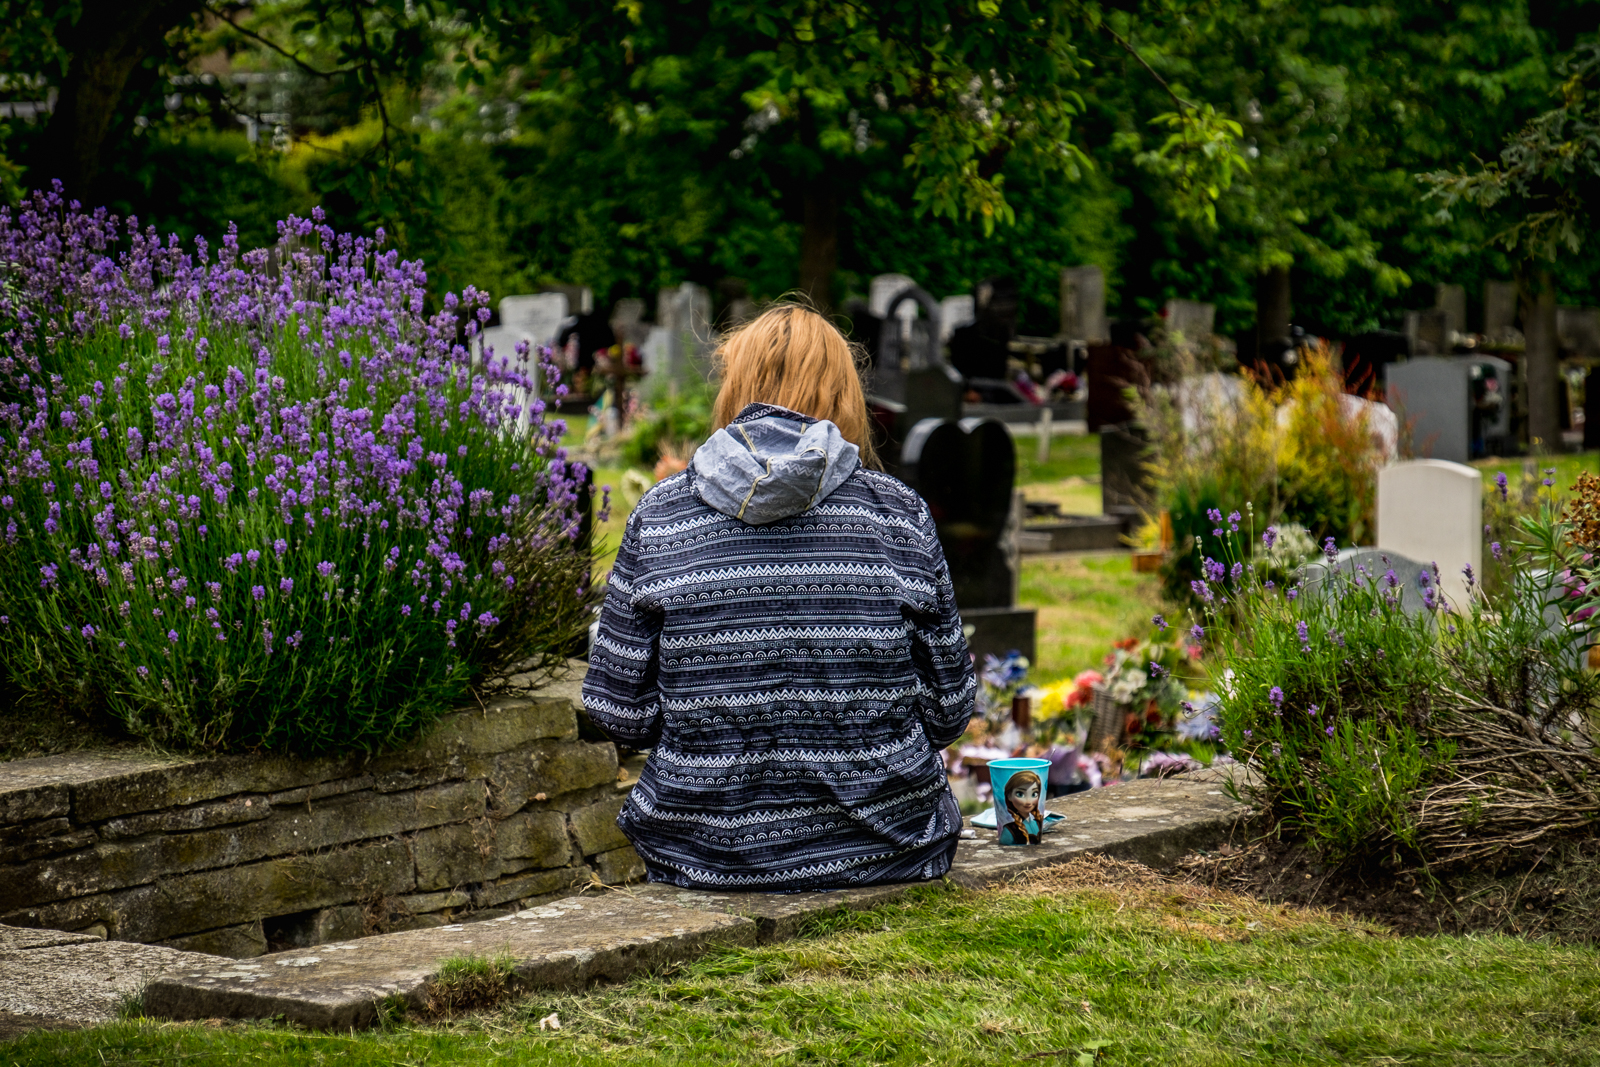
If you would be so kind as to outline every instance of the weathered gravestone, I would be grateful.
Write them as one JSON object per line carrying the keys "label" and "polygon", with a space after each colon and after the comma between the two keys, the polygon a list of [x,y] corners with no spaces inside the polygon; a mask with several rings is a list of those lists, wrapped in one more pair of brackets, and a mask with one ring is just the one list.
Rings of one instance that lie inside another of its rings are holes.
{"label": "weathered gravestone", "polygon": [[662,289],[658,295],[656,325],[649,332],[640,352],[649,392],[656,395],[709,380],[711,373],[711,356],[715,348],[715,334],[712,328],[712,305],[709,291],[689,281],[678,286]]}
{"label": "weathered gravestone", "polygon": [[1465,289],[1462,285],[1441,283],[1436,286],[1436,309],[1443,313],[1444,319],[1443,327],[1445,339],[1448,343],[1453,341],[1453,336],[1466,333],[1466,296]]}
{"label": "weathered gravestone", "polygon": [[[940,308],[929,293],[914,285],[907,285],[887,300],[877,356],[868,387],[874,404],[894,414],[885,459],[892,462],[911,429],[924,419],[957,419],[961,415],[962,379],[944,359],[939,338]],[[919,312],[917,317],[906,316],[901,309],[910,306]]]}
{"label": "weathered gravestone", "polygon": [[925,499],[937,526],[963,622],[974,629],[968,645],[980,658],[987,653],[1002,655],[1014,649],[1033,658],[1036,609],[1016,607],[1018,564],[1015,538],[1021,524],[1014,493],[1015,450],[1009,433],[998,420],[971,418],[958,421],[928,418],[917,422],[908,435],[901,456],[901,476]]}
{"label": "weathered gravestone", "polygon": [[[896,273],[876,275],[870,280],[868,301],[870,313],[882,320],[888,316],[891,300],[908,288],[917,286],[915,280],[908,276]],[[906,309],[907,314],[915,315],[915,309]]]}
{"label": "weathered gravestone", "polygon": [[[1331,564],[1320,557],[1305,566],[1302,585],[1307,592],[1317,593],[1331,578],[1331,572],[1336,569],[1358,583],[1375,585],[1379,589],[1392,589],[1404,609],[1411,613],[1427,610],[1429,604],[1437,600],[1432,564],[1418,561],[1395,552],[1366,547],[1342,549]],[[1395,583],[1390,587],[1387,575],[1392,571]]]}
{"label": "weathered gravestone", "polygon": [[1165,304],[1165,317],[1167,329],[1171,332],[1181,334],[1186,341],[1198,342],[1210,337],[1214,331],[1216,308],[1214,304],[1195,301],[1172,299]]}
{"label": "weathered gravestone", "polygon": [[940,303],[940,340],[947,345],[954,330],[976,323],[976,307],[973,293],[945,297]]}
{"label": "weathered gravestone", "polygon": [[1453,606],[1461,609],[1466,603],[1468,584],[1463,568],[1470,567],[1475,576],[1482,574],[1482,480],[1480,471],[1462,464],[1437,460],[1420,460],[1397,464],[1378,473],[1377,551],[1394,553],[1423,564],[1438,564],[1441,587]]}
{"label": "weathered gravestone", "polygon": [[486,328],[479,335],[479,355],[491,348],[498,357],[514,357],[515,344],[525,341],[532,346],[549,345],[553,343],[563,320],[568,316],[568,297],[560,292],[504,296],[499,303],[499,325]]}
{"label": "weathered gravestone", "polygon": [[1087,345],[1101,345],[1110,341],[1109,321],[1106,314],[1104,274],[1099,266],[1086,265],[1062,269],[1060,277],[1060,328],[1063,339],[1080,341]]}
{"label": "weathered gravestone", "polygon": [[1491,343],[1504,343],[1516,339],[1518,335],[1515,325],[1517,314],[1517,293],[1515,283],[1506,281],[1485,281],[1484,286],[1484,333]]}
{"label": "weathered gravestone", "polygon": [[1467,360],[1441,357],[1422,357],[1389,367],[1387,377],[1387,401],[1411,427],[1412,446],[1416,454],[1463,464],[1471,458],[1471,409],[1472,405],[1471,366]]}
{"label": "weathered gravestone", "polygon": [[1101,460],[1102,509],[1104,515],[1120,517],[1129,528],[1153,505],[1152,481],[1145,460],[1149,447],[1143,433],[1135,423],[1102,426],[1099,433]]}
{"label": "weathered gravestone", "polygon": [[1415,356],[1443,355],[1451,351],[1451,342],[1447,326],[1446,312],[1436,308],[1418,311],[1407,311],[1405,317],[1405,332],[1408,340],[1410,353]]}

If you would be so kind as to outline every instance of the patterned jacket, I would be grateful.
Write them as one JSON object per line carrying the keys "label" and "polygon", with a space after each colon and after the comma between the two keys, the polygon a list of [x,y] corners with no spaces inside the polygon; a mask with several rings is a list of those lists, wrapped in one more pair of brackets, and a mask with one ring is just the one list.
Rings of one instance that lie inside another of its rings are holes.
{"label": "patterned jacket", "polygon": [[939,756],[967,727],[977,689],[946,565],[927,506],[911,489],[889,475],[866,470],[833,425],[770,406],[753,405],[698,451],[693,466],[648,490],[629,518],[609,584],[583,693],[590,719],[616,742],[652,752],[617,821],[657,881],[706,889],[815,890],[940,877],[949,868],[962,822]]}

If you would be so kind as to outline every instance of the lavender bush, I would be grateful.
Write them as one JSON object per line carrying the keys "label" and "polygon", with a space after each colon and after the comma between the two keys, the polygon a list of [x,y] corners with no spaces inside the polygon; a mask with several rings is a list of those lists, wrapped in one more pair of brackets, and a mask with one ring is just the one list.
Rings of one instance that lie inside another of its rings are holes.
{"label": "lavender bush", "polygon": [[[1331,538],[1322,565],[1285,588],[1249,564],[1248,519],[1212,511],[1213,536],[1205,542],[1193,591],[1204,612],[1192,635],[1206,644],[1212,684],[1220,694],[1220,727],[1228,748],[1254,771],[1246,790],[1261,809],[1335,859],[1497,865],[1547,847],[1554,836],[1600,827],[1600,756],[1595,747],[1600,681],[1582,662],[1596,632],[1592,618],[1596,594],[1579,572],[1588,560],[1553,505],[1523,520],[1489,565],[1505,572],[1496,593],[1486,592],[1479,575],[1467,574],[1471,596],[1453,605],[1441,593],[1437,565],[1409,589],[1392,568],[1340,563]],[[1279,531],[1268,526],[1260,542],[1271,548]]]}
{"label": "lavender bush", "polygon": [[468,346],[487,313],[485,294],[470,289],[426,315],[423,268],[371,239],[335,234],[320,217],[283,221],[275,248],[243,252],[231,231],[214,255],[202,239],[188,250],[101,211],[86,213],[52,192],[0,213],[0,673],[21,704],[36,716],[103,707],[139,737],[182,748],[274,748],[302,753],[378,749],[404,740],[463,696],[471,680],[498,662],[533,657],[546,666],[561,656],[585,621],[589,550],[578,534],[584,470],[557,446],[564,425],[544,419],[527,348],[474,363]]}

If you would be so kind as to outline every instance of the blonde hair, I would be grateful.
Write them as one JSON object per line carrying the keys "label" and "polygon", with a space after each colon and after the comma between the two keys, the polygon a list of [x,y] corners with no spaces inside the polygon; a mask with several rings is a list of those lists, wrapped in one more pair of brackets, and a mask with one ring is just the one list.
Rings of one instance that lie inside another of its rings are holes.
{"label": "blonde hair", "polygon": [[870,420],[857,367],[857,353],[838,329],[815,311],[795,304],[781,304],[770,308],[726,337],[716,351],[715,362],[722,382],[713,407],[714,430],[724,428],[750,403],[773,404],[836,425],[843,437],[858,447],[863,465],[877,469],[879,463],[870,437]]}

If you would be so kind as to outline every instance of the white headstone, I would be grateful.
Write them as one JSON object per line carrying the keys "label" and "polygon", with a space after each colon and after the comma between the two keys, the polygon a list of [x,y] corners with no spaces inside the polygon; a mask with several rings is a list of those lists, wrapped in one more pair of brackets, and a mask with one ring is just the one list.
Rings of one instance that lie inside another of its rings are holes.
{"label": "white headstone", "polygon": [[716,346],[716,335],[711,325],[712,305],[708,289],[690,282],[684,282],[678,286],[659,290],[657,307],[657,326],[651,330],[641,354],[648,372],[648,391],[653,394],[665,392],[674,385],[683,386],[695,380],[704,381],[712,377],[711,356]]}
{"label": "white headstone", "polygon": [[536,345],[548,345],[554,342],[562,322],[570,314],[567,294],[559,292],[548,292],[536,294],[505,296],[499,304],[501,326],[515,334],[520,339],[525,339]]}
{"label": "white headstone", "polygon": [[[889,302],[892,298],[903,290],[916,284],[911,277],[901,274],[891,273],[876,276],[871,280],[869,290],[869,309],[873,315],[881,319],[887,314]],[[911,314],[915,318],[915,306],[911,307]]]}
{"label": "white headstone", "polygon": [[975,300],[972,293],[945,297],[941,302],[941,311],[940,326],[941,342],[947,343],[955,330],[975,322]]}
{"label": "white headstone", "polygon": [[1212,335],[1214,326],[1216,309],[1214,304],[1195,301],[1172,299],[1165,304],[1167,330],[1182,334],[1185,340],[1199,343]]}
{"label": "white headstone", "polygon": [[1111,337],[1107,318],[1104,274],[1100,267],[1092,265],[1062,268],[1060,279],[1060,308],[1061,336],[1068,340],[1076,340],[1095,345],[1106,343]]}
{"label": "white headstone", "polygon": [[1466,465],[1438,460],[1420,460],[1396,464],[1378,472],[1377,547],[1423,563],[1437,563],[1442,588],[1452,605],[1461,610],[1467,604],[1468,584],[1463,569],[1469,565],[1476,580],[1482,574],[1482,473]]}
{"label": "white headstone", "polygon": [[648,337],[651,327],[642,321],[645,310],[645,302],[637,298],[624,298],[615,303],[610,319],[610,324],[619,342],[625,344],[632,344],[642,347]]}

